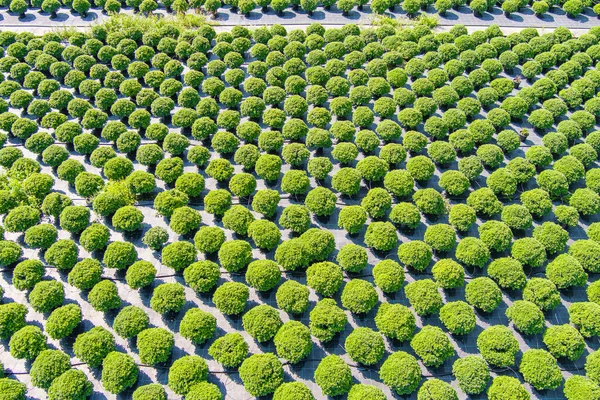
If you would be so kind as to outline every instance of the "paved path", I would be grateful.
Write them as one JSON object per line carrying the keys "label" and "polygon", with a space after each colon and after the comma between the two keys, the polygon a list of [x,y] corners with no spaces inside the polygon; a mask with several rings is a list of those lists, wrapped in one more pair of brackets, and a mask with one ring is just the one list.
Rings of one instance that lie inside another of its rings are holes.
{"label": "paved path", "polygon": [[[439,17],[439,26],[452,26],[456,24],[462,24],[468,26],[488,26],[493,23],[497,24],[502,27],[521,28],[527,27],[548,28],[563,26],[570,28],[590,28],[600,24],[600,20],[588,9],[589,14],[581,15],[576,18],[570,18],[561,9],[556,8],[552,14],[548,13],[542,18],[536,17],[530,8],[507,18],[497,6],[491,14],[487,12],[478,17],[474,16],[468,7],[464,6],[456,10],[450,10],[443,16]],[[301,9],[297,10],[288,9],[280,15],[271,10],[264,14],[258,9],[245,16],[233,13],[228,9],[221,9],[215,19],[221,26],[274,24],[278,23],[288,25],[306,25],[316,22],[320,22],[324,24],[341,25],[349,23],[370,24],[374,17],[367,5],[360,11],[355,9],[345,15],[334,7],[330,10],[319,9],[310,16]],[[393,12],[388,13],[387,16],[406,18],[406,14],[397,7]],[[435,14],[435,9],[431,6],[427,11]]]}
{"label": "paved path", "polygon": [[[442,28],[460,24],[467,26],[473,30],[481,29],[494,23],[505,29],[521,29],[527,27],[544,28],[551,29],[562,26],[574,29],[587,29],[600,24],[600,20],[588,9],[586,13],[574,18],[568,17],[560,8],[556,8],[542,18],[535,16],[530,8],[524,10],[509,17],[505,16],[497,6],[491,13],[486,13],[476,18],[468,7],[464,6],[457,10],[450,10],[443,16],[439,17],[439,24]],[[279,24],[295,27],[303,27],[315,22],[330,26],[336,26],[352,23],[364,25],[370,25],[374,21],[374,16],[367,5],[361,10],[354,9],[346,15],[334,7],[329,10],[319,9],[309,15],[301,9],[295,10],[290,8],[279,15],[272,10],[264,13],[258,7],[247,16],[241,15],[233,12],[228,8],[221,8],[216,16],[210,19],[223,28],[239,25],[255,26]],[[0,29],[26,30],[38,33],[61,27],[82,28],[107,19],[109,16],[97,10],[91,10],[85,18],[67,9],[61,9],[55,19],[50,19],[50,15],[37,10],[30,10],[23,19],[3,8],[0,12]],[[392,12],[388,13],[389,17],[406,18],[406,14],[398,7]],[[125,8],[120,12],[130,14],[134,10]],[[432,14],[436,12],[431,6],[427,11]],[[159,10],[158,13],[164,14],[166,10]]]}

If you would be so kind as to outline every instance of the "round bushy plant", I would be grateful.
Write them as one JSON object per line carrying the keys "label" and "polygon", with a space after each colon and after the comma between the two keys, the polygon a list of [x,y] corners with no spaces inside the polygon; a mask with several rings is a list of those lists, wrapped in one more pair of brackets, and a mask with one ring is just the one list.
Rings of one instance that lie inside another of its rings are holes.
{"label": "round bushy plant", "polygon": [[215,305],[221,312],[227,315],[236,315],[242,313],[245,308],[249,295],[249,291],[247,286],[238,282],[226,282],[218,287],[214,293],[212,298]]}
{"label": "round bushy plant", "polygon": [[502,293],[496,284],[492,279],[485,277],[480,277],[472,280],[466,285],[465,292],[465,297],[468,302],[475,307],[487,313],[491,312],[496,309],[502,300]]}
{"label": "round bushy plant", "polygon": [[166,361],[170,357],[174,342],[173,334],[167,330],[162,328],[149,328],[140,332],[137,337],[137,346],[139,353],[140,361],[145,364],[152,365]]}
{"label": "round bushy plant", "polygon": [[397,262],[390,260],[383,260],[375,265],[373,268],[373,277],[376,285],[385,293],[394,293],[401,287],[404,282],[404,271],[401,266]]}
{"label": "round bushy plant", "polygon": [[452,367],[452,373],[456,378],[461,389],[468,394],[478,394],[483,392],[486,388],[491,378],[489,366],[484,359],[479,356],[466,356],[455,361]]}
{"label": "round bushy plant", "polygon": [[48,280],[46,281],[41,281],[37,283],[29,294],[29,302],[34,310],[44,313],[49,312],[60,306],[63,302],[65,297],[64,292],[64,287],[61,282],[54,280]]}
{"label": "round bushy plant", "polygon": [[592,240],[577,240],[569,247],[568,254],[576,259],[587,272],[597,272],[600,268],[600,261],[598,258],[600,247],[597,243]]}
{"label": "round bushy plant", "polygon": [[441,194],[432,188],[418,190],[413,196],[413,201],[419,210],[420,211],[425,214],[434,216],[444,214],[446,211],[444,200]]}
{"label": "round bushy plant", "polygon": [[569,400],[576,400],[580,399],[593,398],[600,393],[600,388],[598,384],[591,379],[580,375],[573,375],[566,379],[564,386],[564,393],[565,397]]}
{"label": "round bushy plant", "polygon": [[99,261],[95,259],[89,258],[81,261],[76,264],[73,269],[69,272],[68,279],[69,284],[81,290],[88,290],[95,286],[101,279],[102,267]]}
{"label": "round bushy plant", "polygon": [[238,333],[227,333],[216,340],[210,347],[208,351],[209,355],[212,357],[223,366],[233,368],[239,366],[246,357],[248,353],[248,344],[245,342],[243,337]]}
{"label": "round bushy plant", "polygon": [[541,332],[545,329],[544,322],[544,315],[534,303],[524,300],[517,300],[512,305],[507,308],[506,313],[507,318],[512,322],[517,330],[527,335],[533,335]]}
{"label": "round bushy plant", "polygon": [[454,355],[454,349],[450,341],[444,332],[440,328],[432,326],[424,326],[413,338],[410,343],[412,349],[422,360],[424,365],[434,367],[439,367],[446,360]]}
{"label": "round bushy plant", "polygon": [[524,288],[526,283],[526,276],[522,265],[519,261],[509,257],[505,257],[496,259],[489,264],[488,269],[488,275],[497,282],[499,286],[505,289],[511,289],[516,290]]}
{"label": "round bushy plant", "polygon": [[155,251],[162,249],[163,245],[168,241],[169,237],[168,233],[165,228],[159,227],[152,227],[147,231],[141,241],[151,249]]}
{"label": "round bushy plant", "polygon": [[[425,232],[424,239],[425,243],[430,246],[435,251],[443,252],[452,250],[456,244],[456,234],[453,227],[447,224],[436,224],[428,227]],[[423,266],[426,267],[429,263],[428,261],[426,265]],[[416,242],[414,241],[410,243]]]}
{"label": "round bushy plant", "polygon": [[546,277],[555,284],[558,289],[565,289],[574,286],[583,286],[587,281],[588,276],[579,262],[573,257],[567,254],[561,254],[546,266]]}
{"label": "round bushy plant", "polygon": [[528,280],[523,293],[523,298],[534,303],[543,311],[554,309],[560,302],[560,295],[555,285],[550,280],[542,278],[533,278]]}
{"label": "round bushy plant", "polygon": [[114,351],[107,355],[102,364],[102,386],[110,393],[117,394],[122,392],[136,383],[138,378],[139,369],[134,360],[130,355]]}
{"label": "round bushy plant", "polygon": [[401,396],[413,393],[419,385],[422,379],[421,371],[417,360],[411,355],[402,351],[397,351],[389,356],[382,365],[379,372],[380,377],[384,384],[391,388],[394,392]]}
{"label": "round bushy plant", "polygon": [[336,264],[329,262],[319,262],[310,266],[306,271],[307,277],[307,285],[315,290],[317,293],[327,297],[333,296],[338,290],[342,283],[343,278],[341,268]]}
{"label": "round bushy plant", "polygon": [[105,312],[110,310],[119,308],[121,304],[121,298],[118,293],[116,284],[109,280],[102,280],[95,285],[90,291],[88,295],[88,300],[94,309],[98,311]]}
{"label": "round bushy plant", "polygon": [[454,302],[450,302],[444,305],[440,310],[440,319],[446,328],[452,333],[456,335],[464,335],[469,333],[475,329],[476,323],[476,317],[472,307],[462,301],[456,301]]}
{"label": "round bushy plant", "polygon": [[335,299],[323,299],[318,302],[310,313],[310,326],[311,334],[322,342],[327,342],[333,339],[336,334],[344,330],[344,328],[347,323],[347,317],[344,311],[336,305]]}
{"label": "round bushy plant", "polygon": [[150,303],[151,308],[157,312],[163,314],[171,312],[176,313],[180,311],[185,304],[185,296],[184,287],[178,283],[163,283],[154,288],[153,294]]}
{"label": "round bushy plant", "polygon": [[487,263],[490,257],[490,253],[488,247],[482,240],[472,237],[464,237],[459,243],[456,248],[456,253],[455,253],[457,260],[466,265],[481,268]]}
{"label": "round bushy plant", "polygon": [[148,327],[149,322],[149,318],[145,311],[135,306],[125,306],[116,317],[113,323],[113,330],[120,336],[127,339],[137,336],[142,331]]}
{"label": "round bushy plant", "polygon": [[515,357],[519,349],[519,345],[509,328],[501,325],[493,325],[483,330],[479,335],[477,339],[477,346],[480,353],[487,362],[492,366],[501,367],[512,366],[515,362]]}
{"label": "round bushy plant", "polygon": [[545,332],[543,338],[544,343],[552,355],[557,358],[566,358],[572,361],[577,360],[583,354],[585,347],[585,343],[584,339],[577,329],[567,324],[562,325],[554,325],[548,328]]}
{"label": "round bushy plant", "polygon": [[61,339],[70,335],[79,324],[81,321],[82,315],[80,307],[75,304],[69,304],[56,309],[51,313],[46,322],[46,331],[51,338],[56,339]]}
{"label": "round bushy plant", "polygon": [[526,388],[522,385],[518,379],[508,376],[498,376],[493,379],[492,384],[489,388],[487,393],[490,400],[499,400],[505,397],[507,393],[511,393],[512,396],[519,400],[526,400],[530,399],[530,395]]}
{"label": "round bushy plant", "polygon": [[10,353],[12,357],[19,359],[34,360],[39,354],[41,352],[46,349],[46,343],[47,339],[38,326],[28,325],[15,332],[12,336],[9,343]]}
{"label": "round bushy plant", "polygon": [[200,251],[204,253],[209,254],[217,252],[225,241],[225,234],[223,230],[218,227],[213,227],[205,226],[200,228],[194,237],[194,241],[196,248]]}
{"label": "round bushy plant", "polygon": [[66,398],[84,398],[90,396],[93,391],[93,385],[88,379],[84,372],[76,369],[72,369],[65,372],[53,381],[48,391],[48,398],[51,400],[56,400]]}
{"label": "round bushy plant", "polygon": [[107,268],[126,269],[136,261],[138,256],[137,251],[132,243],[127,242],[117,241],[118,242],[113,242],[108,245],[104,254],[103,262]]}
{"label": "round bushy plant", "polygon": [[417,314],[421,316],[427,316],[425,315],[435,314],[439,311],[443,304],[442,298],[438,290],[438,286],[432,279],[423,279],[412,282],[405,286],[405,294]]}
{"label": "round bushy plant", "polygon": [[74,353],[81,361],[86,363],[92,367],[99,367],[108,354],[115,351],[115,343],[113,335],[103,327],[97,326],[88,331],[77,336],[73,348]]}
{"label": "round bushy plant", "polygon": [[44,266],[40,260],[24,260],[14,267],[12,279],[12,285],[18,290],[31,290],[37,283],[41,281],[45,273]]}
{"label": "round bushy plant", "polygon": [[54,380],[71,368],[70,359],[68,355],[59,350],[44,350],[37,356],[30,369],[31,385],[45,389],[49,388]]}
{"label": "round bushy plant", "polygon": [[6,304],[0,305],[0,338],[7,339],[20,329],[26,326],[25,317],[27,315],[28,311],[27,307],[21,304],[15,303],[10,303]]}
{"label": "round bushy plant", "polygon": [[384,303],[380,306],[375,318],[375,324],[381,333],[390,338],[400,341],[405,341],[412,338],[414,331],[416,328],[414,315],[407,307],[397,304]]}
{"label": "round bushy plant", "polygon": [[556,359],[547,351],[539,349],[532,349],[524,352],[519,369],[525,381],[532,385],[536,390],[554,389],[561,385],[563,379],[560,369],[557,364]]}
{"label": "round bushy plant", "polygon": [[377,294],[372,284],[366,281],[358,279],[353,279],[346,284],[341,295],[342,305],[353,313],[360,314],[365,314],[376,305],[378,299]]}
{"label": "round bushy plant", "polygon": [[25,235],[24,240],[29,247],[46,249],[56,242],[58,234],[57,229],[53,225],[49,224],[39,224],[29,228],[25,231]]}
{"label": "round bushy plant", "polygon": [[27,391],[26,385],[14,379],[4,378],[0,378],[0,389],[4,393],[10,393],[7,398],[7,400],[20,400],[25,399],[26,389]]}
{"label": "round bushy plant", "polygon": [[433,265],[432,271],[433,277],[440,286],[445,289],[451,289],[460,287],[464,285],[464,276],[465,278],[464,268],[458,263],[450,259],[441,259]]}
{"label": "round bushy plant", "polygon": [[197,260],[197,250],[191,242],[185,241],[180,241],[171,243],[164,247],[162,251],[162,262],[164,265],[177,271],[184,269]]}
{"label": "round bushy plant", "polygon": [[296,364],[304,359],[310,354],[312,347],[311,337],[309,328],[297,321],[289,321],[281,326],[274,338],[274,342],[278,356],[288,361],[293,364]]}
{"label": "round bushy plant", "polygon": [[352,385],[352,376],[350,368],[340,356],[334,355],[329,355],[321,360],[314,373],[315,381],[325,395],[330,396],[335,396],[345,394],[349,391]]}
{"label": "round bushy plant", "polygon": [[198,356],[194,355],[187,355],[176,360],[170,367],[168,377],[168,386],[176,393],[186,395],[197,384],[206,380],[208,375],[208,367],[205,360]]}
{"label": "round bushy plant", "polygon": [[410,242],[402,243],[398,249],[398,257],[401,262],[407,266],[419,271],[424,270],[430,263],[432,256],[432,249],[427,243],[420,241],[412,241]]}
{"label": "round bushy plant", "polygon": [[293,280],[286,280],[278,289],[276,295],[277,306],[288,313],[297,314],[302,314],[307,310],[309,303],[308,297],[309,295],[309,291],[307,287]]}
{"label": "round bushy plant", "polygon": [[449,213],[449,223],[456,229],[460,231],[464,232],[468,231],[471,226],[475,223],[477,217],[475,210],[471,207],[467,205],[463,204],[457,204],[452,206]]}
{"label": "round bushy plant", "polygon": [[239,369],[240,377],[246,390],[253,396],[263,396],[273,393],[283,382],[284,375],[281,363],[275,355],[271,353],[266,353],[262,354],[255,354],[243,361]]}

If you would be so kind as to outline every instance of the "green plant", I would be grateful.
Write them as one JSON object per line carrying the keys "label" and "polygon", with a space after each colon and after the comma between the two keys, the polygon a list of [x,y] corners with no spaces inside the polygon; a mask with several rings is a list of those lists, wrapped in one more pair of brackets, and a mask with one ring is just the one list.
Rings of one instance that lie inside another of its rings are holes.
{"label": "green plant", "polygon": [[218,309],[226,315],[236,315],[242,313],[245,308],[249,293],[248,287],[243,284],[235,282],[227,282],[217,288],[213,295],[213,301]]}
{"label": "green plant", "polygon": [[557,358],[566,358],[573,361],[578,359],[584,353],[585,343],[583,337],[577,329],[567,324],[563,325],[555,325],[548,328],[544,334],[543,339],[544,343],[552,355]]}
{"label": "green plant", "polygon": [[250,286],[262,291],[267,291],[277,286],[281,278],[281,272],[277,263],[270,260],[257,260],[249,263],[246,275],[246,280]]}
{"label": "green plant", "polygon": [[439,367],[445,360],[454,355],[454,349],[447,337],[440,328],[432,326],[424,326],[412,339],[410,343],[412,349],[422,360],[425,366]]}
{"label": "green plant", "polygon": [[593,398],[598,395],[600,389],[597,384],[592,380],[586,377],[579,375],[573,375],[566,379],[564,386],[564,393],[566,398],[570,400],[576,400],[582,398]]}
{"label": "green plant", "polygon": [[457,394],[454,388],[448,383],[438,379],[433,378],[426,381],[419,390],[417,396],[421,399],[430,399],[438,397],[450,399],[454,399],[458,398]]}
{"label": "green plant", "polygon": [[239,369],[241,379],[246,390],[253,396],[261,396],[273,393],[283,382],[283,369],[281,363],[273,353],[266,353],[264,354],[254,354],[243,361]]}
{"label": "green plant", "polygon": [[168,380],[168,385],[175,393],[187,395],[193,388],[195,384],[205,381],[208,374],[208,367],[204,359],[198,356],[185,356],[176,360],[169,369]]}
{"label": "green plant", "polygon": [[196,249],[192,243],[187,241],[179,241],[177,242],[171,243],[164,247],[162,251],[162,263],[168,267],[177,271],[184,269],[197,260],[197,253]]}
{"label": "green plant", "polygon": [[493,379],[492,384],[489,388],[487,393],[489,398],[493,400],[499,400],[503,398],[507,393],[511,393],[516,399],[521,400],[525,400],[530,398],[529,392],[523,387],[518,379],[508,376],[498,376]]}
{"label": "green plant", "polygon": [[47,281],[41,281],[37,283],[29,294],[29,301],[33,309],[39,312],[49,312],[58,307],[63,303],[65,297],[64,292],[64,287],[61,282],[53,280],[49,280]]}
{"label": "green plant", "polygon": [[29,228],[39,223],[40,219],[40,214],[39,210],[33,207],[25,205],[16,207],[9,211],[9,212],[4,219],[4,227],[7,232],[24,232]]}
{"label": "green plant", "polygon": [[598,381],[598,356],[594,353],[588,355],[586,358],[585,368],[586,372],[586,376],[591,379],[595,382],[597,383]]}
{"label": "green plant", "polygon": [[37,356],[32,365],[30,370],[31,382],[33,386],[39,387],[45,389],[49,389],[53,381],[71,368],[70,359],[68,355],[59,350],[44,350]]}
{"label": "green plant", "polygon": [[25,260],[16,265],[13,271],[12,283],[16,290],[31,290],[37,283],[41,281],[45,273],[43,264],[38,260]]}
{"label": "green plant", "polygon": [[380,377],[385,385],[386,385],[399,395],[407,395],[413,393],[419,385],[422,379],[421,371],[417,360],[411,355],[402,351],[397,351],[389,356],[382,365],[379,372]]}
{"label": "green plant", "polygon": [[139,370],[132,357],[126,354],[114,351],[106,356],[102,364],[102,386],[110,393],[117,394],[122,392],[133,385],[137,382]]}
{"label": "green plant", "polygon": [[228,333],[217,339],[210,347],[208,351],[211,356],[219,363],[227,367],[236,367],[241,364],[248,354],[248,345],[239,333]]}
{"label": "green plant", "polygon": [[69,284],[81,290],[88,290],[95,286],[101,279],[102,269],[100,262],[94,259],[84,259],[76,264],[70,272],[68,278]]}
{"label": "green plant", "polygon": [[432,280],[428,279],[423,279],[412,282],[405,286],[405,294],[417,314],[423,316],[437,313],[443,305],[443,302],[436,283]]}
{"label": "green plant", "polygon": [[172,312],[176,313],[182,310],[185,303],[185,295],[183,286],[178,283],[163,283],[154,288],[153,294],[150,303],[151,308],[161,314]]}
{"label": "green plant", "polygon": [[143,243],[153,250],[156,251],[160,250],[168,240],[168,232],[164,228],[158,227],[151,227],[146,233],[142,239]]}
{"label": "green plant", "polygon": [[104,328],[97,326],[86,332],[79,335],[76,339],[73,347],[75,355],[82,361],[93,367],[99,367],[108,354],[115,351],[115,343],[113,335]]}
{"label": "green plant", "polygon": [[161,362],[165,362],[170,356],[174,343],[173,334],[167,330],[162,328],[149,328],[140,332],[137,337],[137,346],[141,362],[145,364],[154,365]]}
{"label": "green plant", "polygon": [[46,349],[46,337],[37,326],[27,325],[14,333],[11,338],[9,343],[10,353],[14,358],[21,359],[34,360],[39,354],[41,352]]}
{"label": "green plant", "polygon": [[475,328],[476,322],[475,314],[472,307],[462,301],[456,301],[454,302],[450,302],[444,305],[440,310],[440,319],[446,328],[452,333],[456,335],[464,335],[469,333]]}
{"label": "green plant", "polygon": [[310,266],[307,270],[307,285],[312,288],[321,295],[329,297],[334,295],[338,290],[341,285],[343,279],[341,268],[336,264],[329,262],[319,262]]}
{"label": "green plant", "polygon": [[124,338],[129,338],[137,336],[142,331],[148,327],[149,319],[148,315],[140,308],[133,306],[125,306],[116,317],[113,323],[113,328],[118,335]]}
{"label": "green plant", "polygon": [[82,317],[81,309],[76,304],[69,304],[64,306],[56,308],[50,315],[46,323],[46,330],[49,336],[54,339],[60,339],[69,336],[81,321]]}
{"label": "green plant", "polygon": [[313,336],[323,342],[327,342],[333,339],[335,335],[343,330],[347,322],[347,317],[343,310],[338,307],[334,299],[323,299],[318,302],[310,313],[310,329]]}
{"label": "green plant", "polygon": [[475,307],[485,312],[491,312],[498,307],[499,304],[502,300],[502,293],[496,284],[492,279],[485,277],[480,277],[474,279],[466,285],[465,295],[467,302],[468,302]]}
{"label": "green plant", "polygon": [[342,358],[336,355],[329,355],[321,360],[314,373],[315,381],[319,386],[325,395],[330,396],[342,395],[348,392],[352,384],[352,377],[350,367],[344,362]]}
{"label": "green plant", "polygon": [[523,355],[519,369],[525,381],[529,383],[538,390],[549,389],[553,389],[559,386],[562,382],[563,378],[555,359],[551,354],[544,350],[536,349],[532,349],[523,353]]}
{"label": "green plant", "polygon": [[25,232],[25,236],[24,238],[25,242],[29,247],[46,249],[50,247],[57,239],[58,233],[56,229],[53,225],[47,224],[39,224],[28,228]]}
{"label": "green plant", "polygon": [[109,280],[102,280],[95,285],[90,291],[88,296],[88,300],[94,309],[98,311],[105,312],[109,310],[119,308],[121,304],[121,298],[118,293],[116,284]]}
{"label": "green plant", "polygon": [[452,373],[456,378],[461,389],[468,394],[478,394],[484,392],[491,378],[490,375],[490,369],[484,359],[478,356],[466,356],[455,361],[452,367]]}
{"label": "green plant", "polygon": [[289,321],[281,326],[274,338],[274,342],[278,356],[287,360],[293,364],[300,362],[308,356],[312,350],[312,343],[309,328],[297,321]]}
{"label": "green plant", "polygon": [[93,385],[82,371],[74,369],[72,369],[65,372],[57,378],[53,380],[48,390],[48,399],[57,400],[63,398],[75,398],[77,397],[84,398],[91,395],[93,391]]}
{"label": "green plant", "polygon": [[440,286],[445,289],[451,289],[463,286],[464,284],[464,278],[465,274],[462,266],[456,262],[450,259],[442,259],[435,263],[432,269],[433,277]]}
{"label": "green plant", "polygon": [[375,289],[369,282],[358,279],[353,279],[345,285],[341,296],[342,304],[344,307],[357,314],[365,314],[377,304],[377,295]]}
{"label": "green plant", "polygon": [[479,335],[477,339],[477,346],[482,356],[490,365],[499,367],[510,366],[514,365],[515,361],[515,356],[519,349],[518,341],[514,338],[512,333],[507,327],[499,325],[494,325],[483,330]]}
{"label": "green plant", "polygon": [[118,241],[117,242],[113,242],[108,245],[104,254],[103,262],[107,268],[125,269],[132,265],[137,260],[138,254],[132,243]]}

